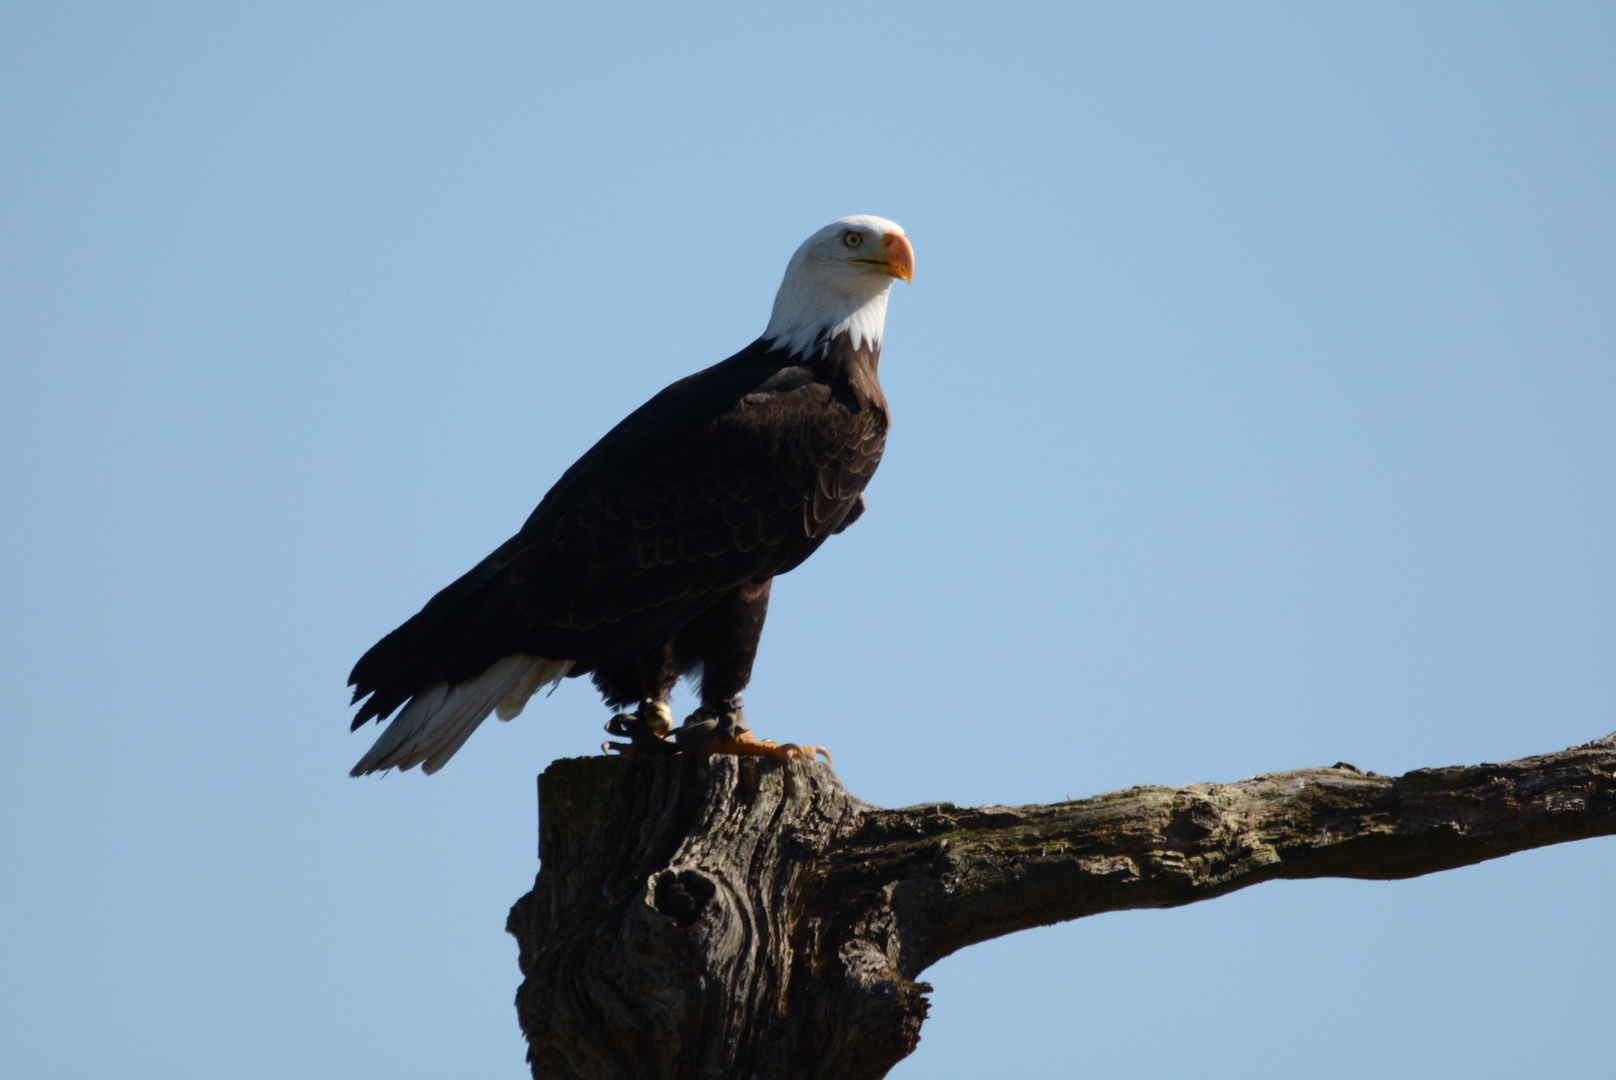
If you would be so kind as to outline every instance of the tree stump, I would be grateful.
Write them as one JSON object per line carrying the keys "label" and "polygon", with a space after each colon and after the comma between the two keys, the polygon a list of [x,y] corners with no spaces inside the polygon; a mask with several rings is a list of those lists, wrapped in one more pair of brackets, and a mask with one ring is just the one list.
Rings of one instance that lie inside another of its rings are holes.
{"label": "tree stump", "polygon": [[916,1046],[927,1008],[920,972],[959,948],[1013,931],[1107,911],[1186,904],[1280,877],[1402,878],[1460,866],[1538,846],[1616,832],[1616,740],[1615,735],[1570,750],[1504,764],[1419,770],[1393,779],[1345,765],[1265,775],[1236,783],[1133,788],[1088,799],[1040,806],[962,808],[944,803],[884,811],[848,795],[828,765],[718,756],[562,759],[539,778],[541,868],[533,889],[513,907],[506,927],[518,940],[523,974],[517,1005],[535,1079],[575,1080],[877,1080]]}

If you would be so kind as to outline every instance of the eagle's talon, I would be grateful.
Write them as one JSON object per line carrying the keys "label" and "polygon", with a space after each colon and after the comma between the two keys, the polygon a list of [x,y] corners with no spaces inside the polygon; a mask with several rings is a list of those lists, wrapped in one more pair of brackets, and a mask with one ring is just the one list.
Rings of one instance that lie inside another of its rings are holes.
{"label": "eagle's talon", "polygon": [[615,752],[621,754],[638,753],[673,754],[679,752],[679,747],[656,732],[652,723],[648,723],[641,713],[622,713],[612,716],[604,726],[607,733],[617,737],[630,739],[628,743],[603,742],[603,751],[607,753]]}
{"label": "eagle's talon", "polygon": [[814,761],[819,753],[823,753],[829,763],[830,755],[826,748],[814,746],[801,746],[797,744],[778,744],[771,740],[758,738],[749,731],[744,731],[732,737],[716,739],[706,753],[724,753],[741,756],[752,756],[769,757],[783,762],[792,761]]}
{"label": "eagle's talon", "polygon": [[789,753],[791,759],[812,762],[817,760],[818,755],[823,754],[827,763],[833,763],[829,750],[820,746],[791,744],[782,744],[780,749]]}

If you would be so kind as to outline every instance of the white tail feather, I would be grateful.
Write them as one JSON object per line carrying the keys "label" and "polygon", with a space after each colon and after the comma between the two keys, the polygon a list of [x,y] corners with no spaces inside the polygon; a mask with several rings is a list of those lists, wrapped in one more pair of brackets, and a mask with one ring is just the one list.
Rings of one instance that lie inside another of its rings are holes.
{"label": "white tail feather", "polygon": [[497,718],[503,721],[509,721],[521,713],[528,701],[542,686],[557,686],[574,664],[571,660],[554,661],[533,657],[534,661],[526,675],[501,699],[496,707]]}
{"label": "white tail feather", "polygon": [[541,686],[559,682],[571,667],[573,661],[556,661],[520,654],[502,658],[476,679],[451,687],[442,682],[414,696],[394,717],[369,751],[350,772],[355,776],[391,768],[408,769],[420,764],[426,774],[435,773],[453,756],[486,717],[498,707],[501,719],[513,718]]}

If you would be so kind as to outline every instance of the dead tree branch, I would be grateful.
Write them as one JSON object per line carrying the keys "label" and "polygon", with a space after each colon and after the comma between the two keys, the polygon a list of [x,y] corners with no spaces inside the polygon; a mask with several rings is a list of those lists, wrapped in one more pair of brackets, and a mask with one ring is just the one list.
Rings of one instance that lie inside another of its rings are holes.
{"label": "dead tree branch", "polygon": [[1404,879],[1546,845],[1616,833],[1616,735],[1567,750],[1504,764],[1425,769],[1387,778],[1345,765],[1264,775],[1235,783],[1132,788],[1083,800],[1039,806],[962,808],[944,803],[885,811],[848,796],[828,766],[731,758],[569,759],[555,762],[540,779],[540,874],[509,916],[525,978],[516,1000],[535,1077],[589,1080],[761,1078],[876,1080],[914,1048],[926,1009],[921,971],[959,948],[1014,931],[1109,911],[1182,905],[1278,878]]}

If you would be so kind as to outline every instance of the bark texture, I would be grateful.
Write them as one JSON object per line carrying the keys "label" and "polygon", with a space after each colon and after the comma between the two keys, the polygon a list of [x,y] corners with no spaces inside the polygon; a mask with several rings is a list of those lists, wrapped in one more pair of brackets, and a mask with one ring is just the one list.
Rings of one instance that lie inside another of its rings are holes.
{"label": "bark texture", "polygon": [[1108,911],[1187,904],[1275,878],[1404,878],[1465,865],[1547,844],[1616,833],[1616,735],[1564,751],[1508,763],[1426,769],[1388,778],[1345,765],[1264,775],[1235,783],[1138,788],[1051,805],[963,808],[944,803],[884,811],[848,795],[827,765],[716,757],[596,758],[557,760],[540,778],[540,874],[509,916],[524,978],[516,1000],[534,1077],[544,1080],[877,1079],[916,1046],[927,1006],[919,973],[958,948],[1018,930]]}

